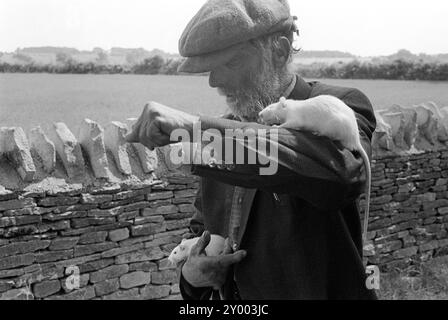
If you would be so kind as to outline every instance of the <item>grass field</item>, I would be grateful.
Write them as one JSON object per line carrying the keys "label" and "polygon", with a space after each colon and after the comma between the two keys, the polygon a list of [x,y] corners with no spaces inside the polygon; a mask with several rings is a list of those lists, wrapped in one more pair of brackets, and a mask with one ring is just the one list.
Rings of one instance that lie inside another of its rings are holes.
{"label": "grass field", "polygon": [[[218,115],[226,111],[225,100],[208,86],[208,78],[191,76],[150,76],[128,75],[61,75],[39,74],[0,74],[0,126],[22,126],[26,131],[40,124],[45,128],[55,122],[64,121],[75,133],[82,119],[89,118],[103,124],[116,120],[123,121],[128,118],[138,116],[146,102],[152,100],[183,110],[203,114]],[[369,97],[376,108],[384,108],[396,103],[404,105],[412,105],[433,100],[440,106],[448,106],[448,82],[424,82],[368,80],[318,80],[325,83],[359,88]]]}

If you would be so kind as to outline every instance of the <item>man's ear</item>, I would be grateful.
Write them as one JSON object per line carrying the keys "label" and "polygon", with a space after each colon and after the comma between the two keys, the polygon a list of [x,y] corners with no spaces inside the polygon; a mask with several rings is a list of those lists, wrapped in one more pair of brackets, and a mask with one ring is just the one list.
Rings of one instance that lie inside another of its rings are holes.
{"label": "man's ear", "polygon": [[274,58],[277,66],[282,66],[286,65],[289,61],[291,50],[291,44],[287,37],[281,36],[278,40],[278,44],[275,48]]}

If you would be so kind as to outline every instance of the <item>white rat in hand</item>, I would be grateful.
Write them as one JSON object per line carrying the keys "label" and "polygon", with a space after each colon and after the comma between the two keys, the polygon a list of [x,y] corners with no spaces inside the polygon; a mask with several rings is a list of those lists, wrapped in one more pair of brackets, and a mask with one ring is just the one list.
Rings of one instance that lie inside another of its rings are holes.
{"label": "white rat in hand", "polygon": [[[196,244],[200,237],[189,239],[183,239],[181,243],[176,247],[172,251],[168,259],[172,265],[177,265],[187,259],[190,254],[192,247]],[[223,253],[225,245],[225,239],[218,235],[212,235],[209,243],[205,249],[205,253],[209,256],[217,256]]]}
{"label": "white rat in hand", "polygon": [[366,205],[364,222],[363,243],[367,233],[369,211],[371,181],[371,171],[369,159],[361,144],[359,131],[354,111],[341,100],[333,96],[327,95],[322,95],[307,100],[299,101],[281,98],[279,102],[269,106],[259,113],[259,117],[261,121],[268,125],[274,125],[285,128],[296,130],[308,131],[320,136],[324,136],[339,142],[346,148],[351,151],[355,151],[359,152],[362,158],[366,169],[367,180],[365,195],[366,193]]}

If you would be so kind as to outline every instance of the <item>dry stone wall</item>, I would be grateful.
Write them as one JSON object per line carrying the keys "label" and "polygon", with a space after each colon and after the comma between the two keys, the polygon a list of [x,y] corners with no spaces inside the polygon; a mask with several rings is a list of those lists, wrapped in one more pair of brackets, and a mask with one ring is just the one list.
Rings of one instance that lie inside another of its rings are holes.
{"label": "dry stone wall", "polygon": [[[124,139],[129,124],[113,122],[104,129],[94,121],[85,120],[76,135],[63,123],[55,124],[50,133],[36,127],[27,134],[20,128],[0,128],[0,299],[180,299],[177,271],[167,263],[167,256],[188,231],[188,224],[195,210],[193,205],[199,179],[183,172],[169,161],[170,146],[152,151],[138,144],[127,144]],[[378,128],[373,137],[374,159],[372,165],[372,196],[370,225],[365,254],[370,263],[379,265],[385,270],[448,253],[448,147],[448,129],[447,112],[431,103],[411,108],[395,107],[377,112]],[[79,274],[79,283],[73,288],[73,276]]]}

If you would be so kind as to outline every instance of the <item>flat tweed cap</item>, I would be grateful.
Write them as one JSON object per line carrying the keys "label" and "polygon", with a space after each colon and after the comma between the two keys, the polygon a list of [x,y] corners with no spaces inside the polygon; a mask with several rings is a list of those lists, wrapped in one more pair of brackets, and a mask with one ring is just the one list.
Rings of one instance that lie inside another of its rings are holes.
{"label": "flat tweed cap", "polygon": [[293,20],[287,0],[208,0],[188,24],[179,41],[179,51],[181,55],[188,58],[179,66],[179,72],[197,73],[210,71],[214,67],[231,58],[237,51],[242,49],[247,41],[272,33],[290,30],[293,24]]}

